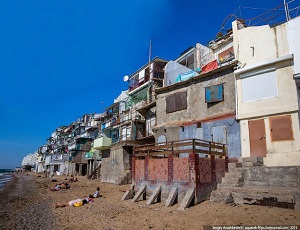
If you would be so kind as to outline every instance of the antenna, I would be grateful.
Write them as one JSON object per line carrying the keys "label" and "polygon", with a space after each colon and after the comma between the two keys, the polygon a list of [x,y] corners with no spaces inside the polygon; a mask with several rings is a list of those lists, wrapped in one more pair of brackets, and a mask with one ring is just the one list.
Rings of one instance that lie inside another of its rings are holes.
{"label": "antenna", "polygon": [[150,67],[151,53],[152,45],[151,38],[150,40],[149,49],[149,69]]}
{"label": "antenna", "polygon": [[284,3],[285,12],[286,16],[286,20],[289,21],[290,19],[289,11],[288,7],[288,3],[286,3],[286,0],[283,1]]}
{"label": "antenna", "polygon": [[151,63],[151,58],[152,44],[151,40],[150,38],[149,51],[149,61],[148,59],[149,63],[148,66],[149,64],[149,78],[151,74],[151,68],[150,61]]}

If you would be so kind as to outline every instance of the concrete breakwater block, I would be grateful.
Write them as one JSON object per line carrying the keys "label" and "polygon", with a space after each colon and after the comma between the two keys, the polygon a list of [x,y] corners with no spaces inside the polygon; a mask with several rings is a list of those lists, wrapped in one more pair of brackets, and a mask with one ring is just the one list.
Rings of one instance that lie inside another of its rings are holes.
{"label": "concrete breakwater block", "polygon": [[195,188],[189,188],[185,196],[180,205],[179,210],[184,210],[189,207],[192,201],[194,200],[195,196]]}
{"label": "concrete breakwater block", "polygon": [[178,202],[178,188],[176,187],[172,187],[167,199],[166,202],[165,206],[168,207],[173,206],[171,205]]}
{"label": "concrete breakwater block", "polygon": [[142,185],[137,193],[134,197],[132,201],[133,202],[139,201],[138,200],[142,194],[143,196],[143,200],[147,199],[146,198],[146,187],[147,187],[145,183],[144,185]]}
{"label": "concrete breakwater block", "polygon": [[150,197],[146,203],[148,205],[153,204],[156,199],[157,199],[157,202],[161,202],[161,187],[160,185],[156,187],[153,193]]}
{"label": "concrete breakwater block", "polygon": [[135,191],[133,190],[128,190],[128,192],[127,190],[123,196],[122,196],[121,200],[128,200],[133,198],[135,193]]}

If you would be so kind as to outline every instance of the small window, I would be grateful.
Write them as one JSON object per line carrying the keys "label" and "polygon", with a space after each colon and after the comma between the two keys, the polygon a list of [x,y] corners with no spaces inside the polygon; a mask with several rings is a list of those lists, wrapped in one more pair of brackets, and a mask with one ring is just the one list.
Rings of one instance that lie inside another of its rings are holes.
{"label": "small window", "polygon": [[221,85],[217,85],[208,87],[205,88],[205,102],[208,103],[219,102],[224,100],[223,85],[224,84],[219,84]]}
{"label": "small window", "polygon": [[166,98],[166,113],[171,113],[177,111],[183,110],[187,108],[187,92],[186,91],[177,93],[171,95]]}
{"label": "small window", "polygon": [[290,114],[285,116],[271,117],[269,119],[270,126],[271,136],[272,141],[277,141],[294,140],[292,126],[292,122]]}

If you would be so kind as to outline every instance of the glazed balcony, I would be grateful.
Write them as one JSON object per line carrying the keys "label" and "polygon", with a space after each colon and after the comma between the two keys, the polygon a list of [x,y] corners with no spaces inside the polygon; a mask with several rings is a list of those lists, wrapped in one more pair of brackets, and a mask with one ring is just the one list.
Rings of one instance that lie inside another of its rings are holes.
{"label": "glazed balcony", "polygon": [[97,149],[101,150],[108,149],[112,143],[112,139],[105,136],[98,138],[94,140],[94,148]]}

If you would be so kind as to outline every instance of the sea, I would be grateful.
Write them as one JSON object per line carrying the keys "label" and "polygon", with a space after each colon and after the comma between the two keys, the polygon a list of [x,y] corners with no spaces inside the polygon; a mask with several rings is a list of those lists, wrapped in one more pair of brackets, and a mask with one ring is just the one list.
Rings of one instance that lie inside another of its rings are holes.
{"label": "sea", "polygon": [[0,169],[0,191],[2,190],[6,183],[13,179],[12,173],[16,170],[8,169]]}

